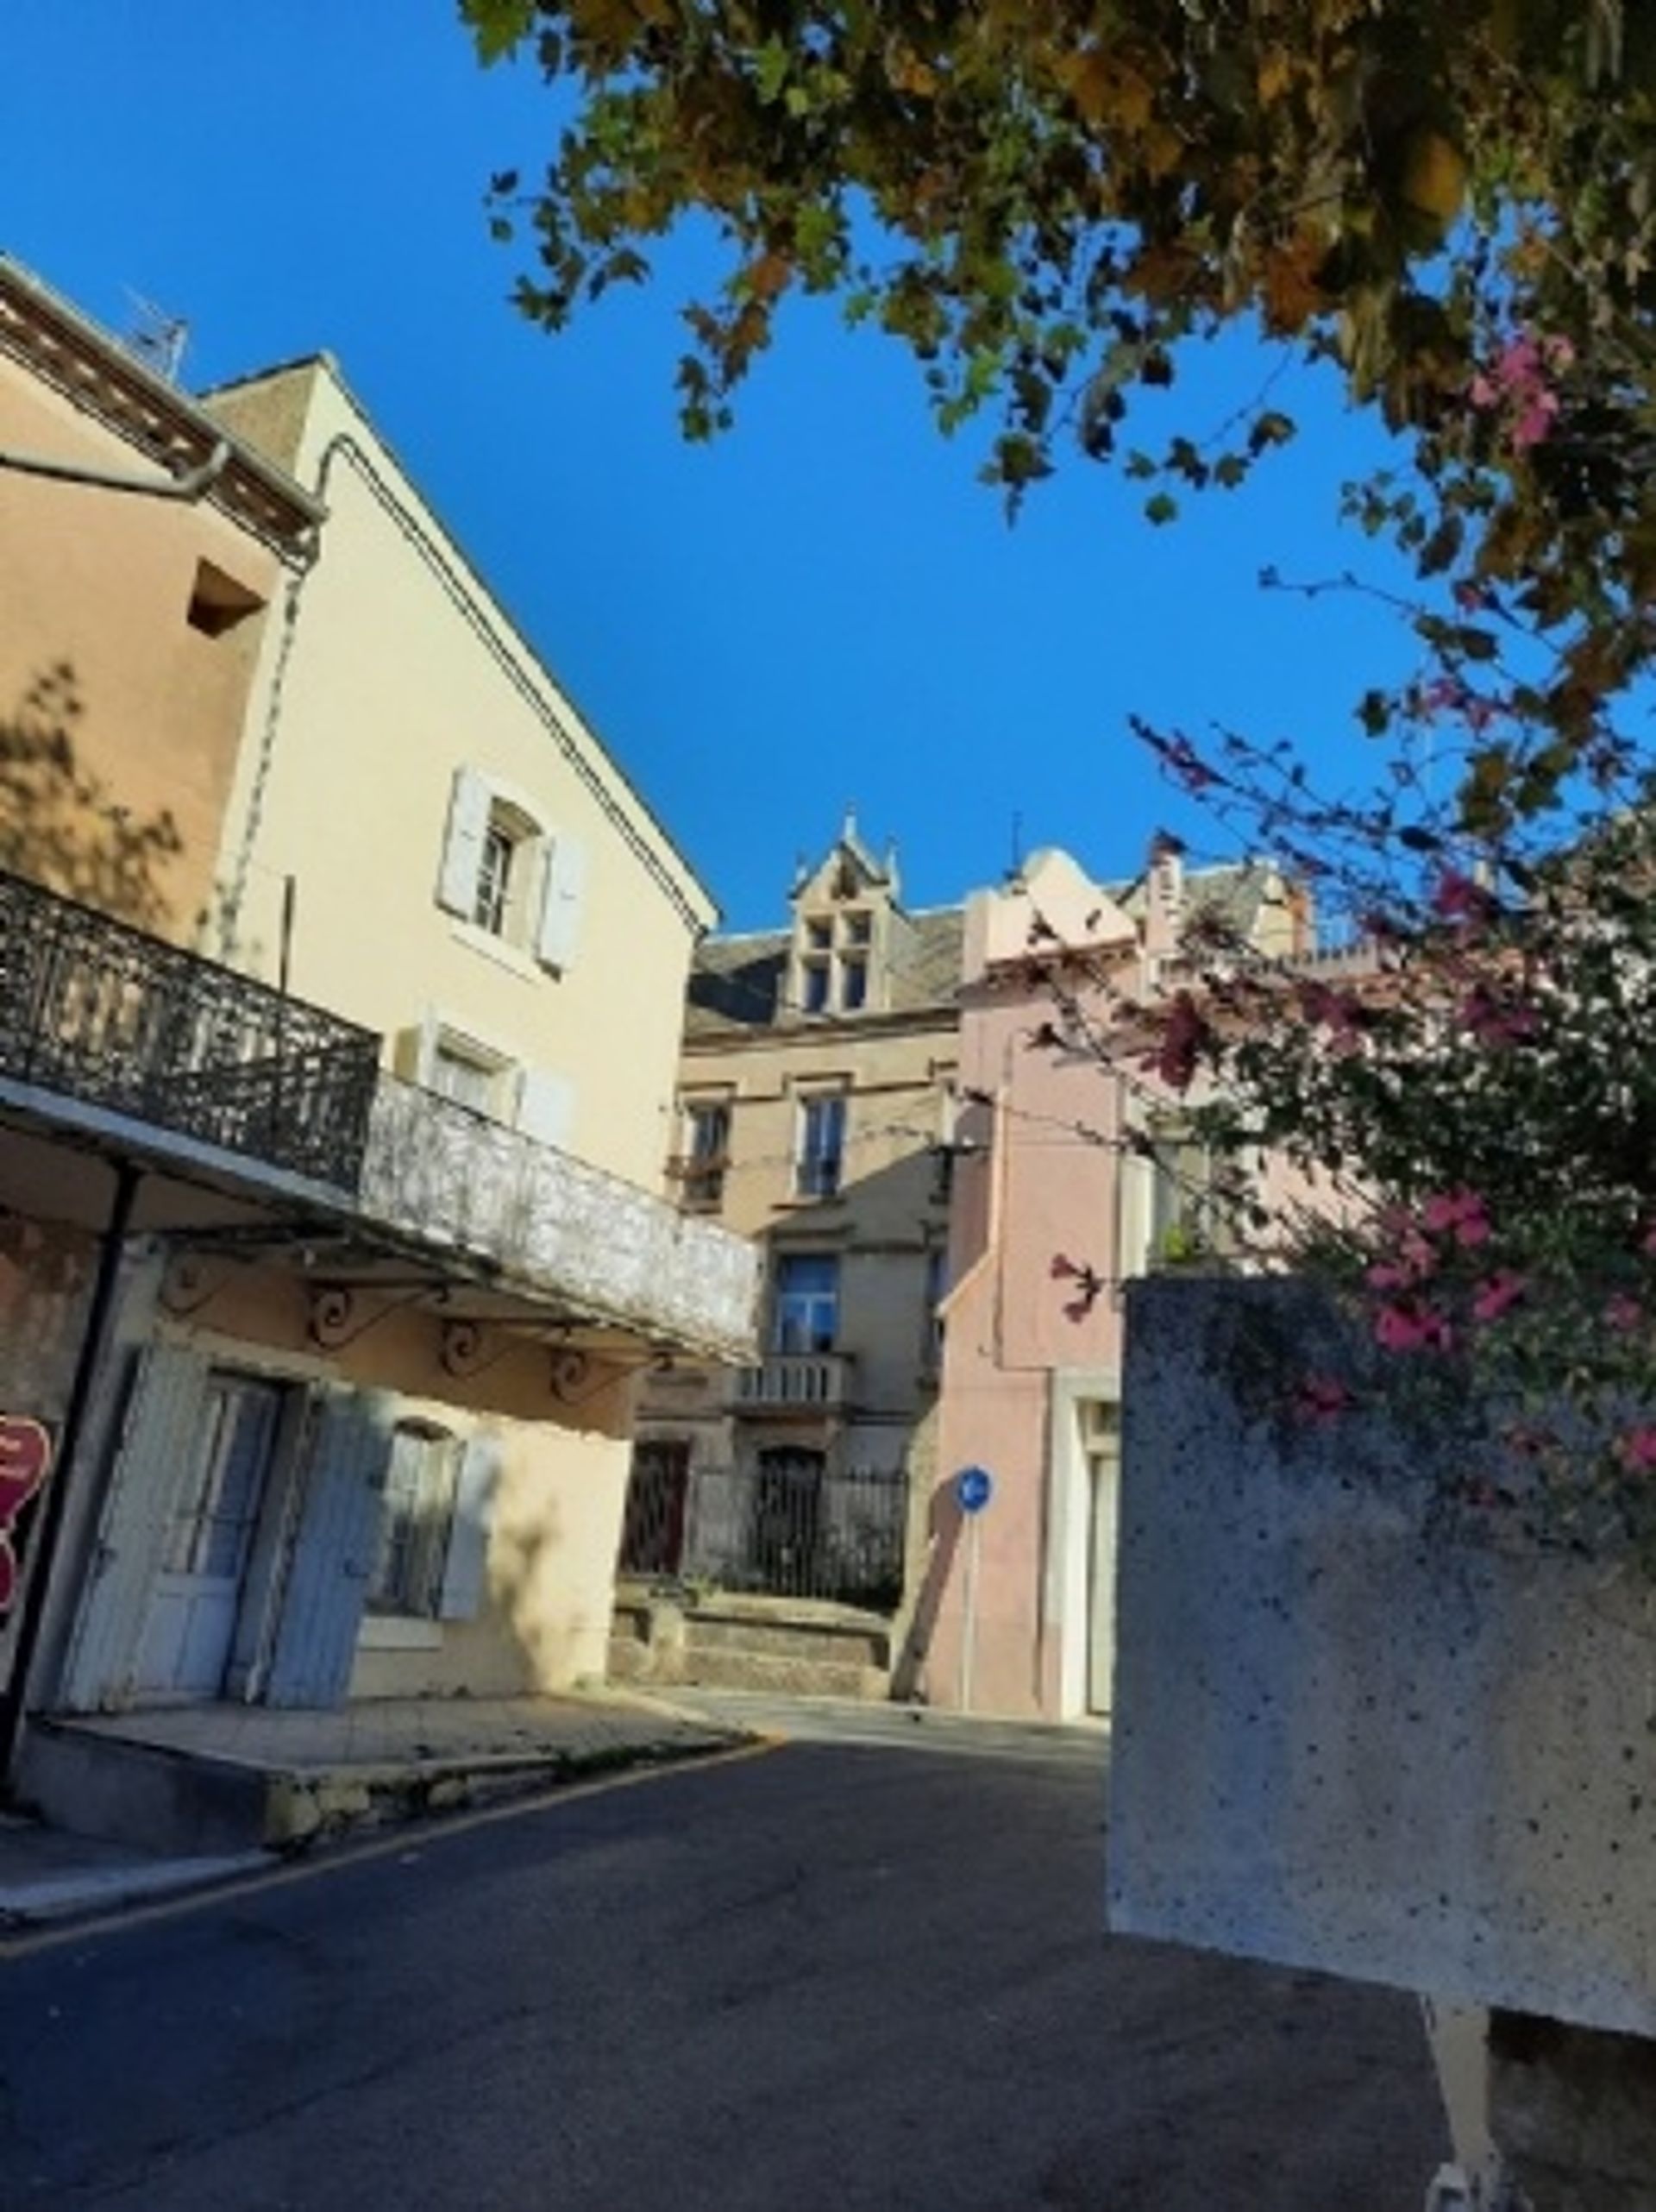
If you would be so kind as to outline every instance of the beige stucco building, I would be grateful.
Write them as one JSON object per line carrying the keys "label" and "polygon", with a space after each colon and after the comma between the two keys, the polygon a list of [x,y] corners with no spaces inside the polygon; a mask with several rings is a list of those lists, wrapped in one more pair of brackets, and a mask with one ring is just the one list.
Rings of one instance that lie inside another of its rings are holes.
{"label": "beige stucco building", "polygon": [[[875,858],[849,820],[825,855],[795,881],[785,928],[707,939],[690,975],[673,1156],[679,1200],[690,1216],[717,1220],[764,1248],[762,1361],[732,1371],[675,1360],[649,1374],[643,1392],[623,1567],[635,1585],[678,1577],[801,1607],[844,1606],[899,1619],[913,1540],[913,1508],[932,1485],[940,1348],[935,1314],[944,1280],[954,1118],[961,909],[906,910],[894,859]],[[860,1647],[877,1673],[892,1663],[889,1633]],[[687,1662],[702,1680],[717,1677],[718,1656],[705,1652]]]}
{"label": "beige stucco building", "polygon": [[[536,1690],[601,1673],[638,1373],[664,1357],[751,1358],[756,1255],[720,1224],[687,1218],[664,1195],[685,974],[712,905],[670,840],[323,358],[191,401],[75,317],[90,368],[67,382],[20,354],[16,424],[47,458],[57,408],[74,481],[17,466],[30,506],[0,512],[7,575],[27,574],[31,631],[87,669],[125,672],[127,708],[93,765],[128,813],[201,771],[153,908],[191,951],[110,920],[103,879],[72,882],[84,905],[8,877],[0,1061],[0,1292],[13,1323],[1,1417],[50,1438],[51,1481],[19,1503],[0,1481],[0,1621],[14,1703],[64,1716],[185,1700],[328,1705],[349,1695]],[[151,636],[193,559],[257,598],[210,637],[186,589],[178,624],[235,651],[235,680],[205,687]],[[162,427],[146,449],[162,498],[112,487],[98,439],[124,441],[122,393],[135,381]],[[122,518],[102,625],[83,594],[111,512]],[[41,499],[84,502],[90,549],[51,526]],[[214,462],[210,485],[177,481],[198,449]],[[102,820],[81,786],[78,831]],[[48,1766],[51,1729],[28,1739]]]}
{"label": "beige stucco building", "polygon": [[[16,262],[0,255],[0,519],[6,546],[0,641],[0,864],[186,940],[211,906],[223,809],[242,738],[248,694],[269,606],[313,551],[321,506],[267,456],[238,439]],[[177,497],[179,479],[200,484],[197,496]]]}

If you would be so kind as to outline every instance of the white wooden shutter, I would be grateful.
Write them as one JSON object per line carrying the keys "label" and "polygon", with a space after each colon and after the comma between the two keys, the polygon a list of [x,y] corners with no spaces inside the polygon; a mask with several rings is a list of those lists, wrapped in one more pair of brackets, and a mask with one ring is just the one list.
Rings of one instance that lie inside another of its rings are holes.
{"label": "white wooden shutter", "polygon": [[520,1071],[515,1124],[520,1133],[541,1143],[563,1149],[568,1146],[574,1118],[574,1088],[568,1079],[543,1069],[527,1067]]}
{"label": "white wooden shutter", "polygon": [[299,1523],[266,1688],[267,1701],[275,1706],[324,1709],[342,1702],[348,1689],[368,1583],[377,1550],[391,1447],[390,1404],[381,1395],[329,1387],[321,1399],[310,1448]]}
{"label": "white wooden shutter", "polygon": [[492,795],[486,780],[471,767],[462,766],[455,770],[437,889],[438,903],[462,918],[471,920],[474,909],[485,839],[488,827]]}
{"label": "white wooden shutter", "polygon": [[155,1344],[145,1353],[137,1370],[59,1698],[72,1711],[116,1707],[130,1697],[145,1616],[177,1502],[198,1445],[209,1363],[193,1348]]}
{"label": "white wooden shutter", "polygon": [[480,1612],[486,1588],[486,1560],[493,1500],[501,1470],[502,1449],[498,1438],[480,1433],[469,1441],[461,1456],[457,1479],[451,1531],[438,1606],[439,1618],[471,1619]]}
{"label": "white wooden shutter", "polygon": [[542,901],[535,948],[537,958],[546,966],[562,971],[572,965],[580,928],[586,869],[585,848],[576,840],[561,833],[546,841],[542,889]]}
{"label": "white wooden shutter", "polygon": [[398,1029],[392,1040],[392,1071],[407,1081],[427,1086],[430,1085],[435,1059],[437,1028],[436,1015],[428,1009],[418,1023]]}

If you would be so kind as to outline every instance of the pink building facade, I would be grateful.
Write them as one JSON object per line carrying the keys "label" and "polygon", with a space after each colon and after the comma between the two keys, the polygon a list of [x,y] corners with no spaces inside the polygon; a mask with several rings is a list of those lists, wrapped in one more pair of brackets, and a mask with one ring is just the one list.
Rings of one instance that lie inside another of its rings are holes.
{"label": "pink building facade", "polygon": [[[1121,1423],[1121,1283],[1131,1275],[1202,1256],[1204,1162],[1181,1134],[1176,1097],[1160,1095],[1142,1069],[1107,1067],[1062,1015],[1066,992],[1085,1026],[1124,996],[1138,1001],[1177,980],[1180,937],[1205,908],[1270,956],[1304,951],[1306,915],[1290,887],[1267,864],[1186,873],[1176,848],[1158,842],[1144,877],[1111,895],[1059,851],[1038,853],[1007,886],[975,895],[966,909],[959,1058],[963,1120],[957,1134],[938,1456],[928,1554],[898,1690],[953,1709],[1054,1720],[1108,1717],[1111,1701],[1116,1504]],[[975,1467],[991,1476],[989,1502],[975,1516],[960,1511],[957,1480]],[[1133,1149],[1134,1133],[1155,1136],[1154,1159]]]}

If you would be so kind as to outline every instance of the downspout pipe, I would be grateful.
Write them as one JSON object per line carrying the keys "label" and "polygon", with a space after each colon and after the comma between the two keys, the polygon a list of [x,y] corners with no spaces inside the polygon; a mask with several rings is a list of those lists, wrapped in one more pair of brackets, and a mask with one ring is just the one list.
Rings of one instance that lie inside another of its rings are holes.
{"label": "downspout pipe", "polygon": [[0,449],[0,468],[85,487],[185,503],[199,501],[223,474],[232,456],[229,442],[220,439],[203,462],[183,474],[156,479],[82,467],[43,457]]}
{"label": "downspout pipe", "polygon": [[116,1166],[116,1186],[101,1241],[94,1287],[52,1471],[41,1499],[39,1514],[32,1535],[10,1680],[0,1702],[0,1782],[8,1776],[25,1718],[28,1683],[41,1635],[72,1480],[76,1479],[78,1448],[91,1398],[110,1335],[116,1292],[135,1204],[144,1172],[128,1160]]}

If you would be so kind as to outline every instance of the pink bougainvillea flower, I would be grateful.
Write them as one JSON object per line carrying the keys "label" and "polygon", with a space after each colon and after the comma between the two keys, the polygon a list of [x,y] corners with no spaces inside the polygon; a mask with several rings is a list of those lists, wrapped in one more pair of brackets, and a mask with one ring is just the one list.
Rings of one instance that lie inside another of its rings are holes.
{"label": "pink bougainvillea flower", "polygon": [[1603,1318],[1608,1326],[1619,1332],[1629,1333],[1641,1328],[1647,1318],[1644,1310],[1636,1299],[1625,1293],[1617,1293],[1608,1300],[1603,1310]]}
{"label": "pink bougainvillea flower", "polygon": [[1656,1467],[1656,1426],[1646,1424],[1633,1428],[1620,1438],[1615,1448],[1617,1455],[1629,1473],[1646,1474]]}
{"label": "pink bougainvillea flower", "polygon": [[1488,889],[1462,871],[1446,867],[1438,877],[1431,902],[1433,911],[1443,919],[1470,921],[1484,920],[1495,910],[1496,902]]}
{"label": "pink bougainvillea flower", "polygon": [[1375,1318],[1374,1331],[1377,1341],[1387,1350],[1402,1353],[1433,1349],[1448,1350],[1453,1348],[1453,1330],[1444,1317],[1429,1308],[1393,1303],[1382,1307]]}
{"label": "pink bougainvillea flower", "polygon": [[1503,999],[1481,982],[1467,992],[1457,1010],[1457,1020],[1483,1044],[1495,1046],[1525,1042],[1534,1036],[1537,1024],[1534,1009],[1524,1002]]}
{"label": "pink bougainvillea flower", "polygon": [[1479,1288],[1473,1299],[1471,1310],[1475,1320],[1481,1323],[1490,1323],[1498,1319],[1525,1296],[1527,1287],[1527,1279],[1512,1270],[1502,1270],[1490,1278]]}
{"label": "pink bougainvillea flower", "polygon": [[1314,1374],[1307,1376],[1299,1386],[1293,1402],[1295,1417],[1308,1423],[1322,1423],[1332,1420],[1354,1406],[1357,1399],[1347,1384],[1337,1377]]}
{"label": "pink bougainvillea flower", "polygon": [[1189,990],[1178,990],[1167,1013],[1157,1052],[1146,1062],[1172,1090],[1182,1091],[1188,1090],[1195,1075],[1199,1056],[1211,1033]]}
{"label": "pink bougainvillea flower", "polygon": [[1487,1241],[1491,1230],[1483,1198],[1476,1192],[1464,1191],[1437,1194],[1427,1199],[1421,1210],[1421,1222],[1428,1233],[1440,1236],[1450,1236],[1461,1247],[1473,1247]]}

